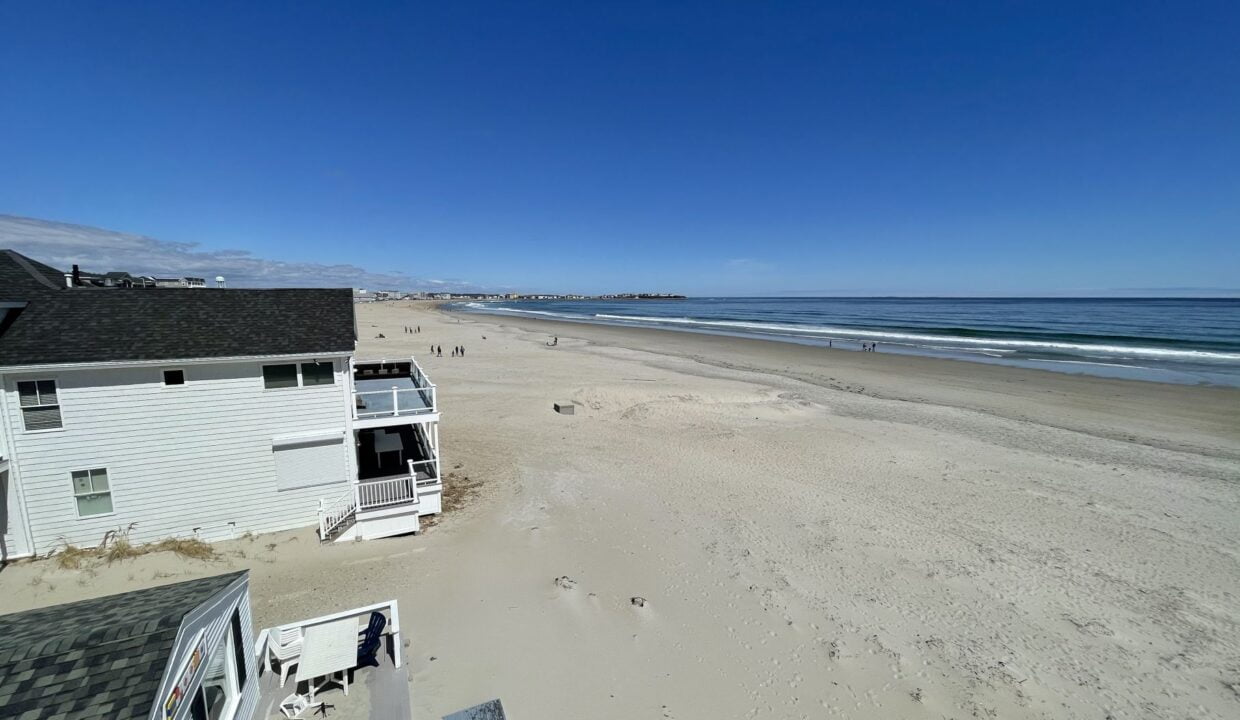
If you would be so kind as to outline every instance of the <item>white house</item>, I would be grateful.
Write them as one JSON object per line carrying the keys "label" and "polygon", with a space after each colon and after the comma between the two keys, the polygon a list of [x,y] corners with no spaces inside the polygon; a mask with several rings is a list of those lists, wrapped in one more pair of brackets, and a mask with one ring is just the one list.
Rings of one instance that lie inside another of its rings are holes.
{"label": "white house", "polygon": [[356,333],[350,289],[226,290],[204,293],[185,288],[65,288],[61,272],[11,251],[0,251],[0,474],[0,559],[45,553],[63,545],[96,546],[110,530],[128,531],[131,542],[190,535],[210,540],[317,524],[324,540],[365,539],[418,531],[418,516],[440,512],[441,477],[439,469],[436,390],[412,358],[369,362],[354,359]]}

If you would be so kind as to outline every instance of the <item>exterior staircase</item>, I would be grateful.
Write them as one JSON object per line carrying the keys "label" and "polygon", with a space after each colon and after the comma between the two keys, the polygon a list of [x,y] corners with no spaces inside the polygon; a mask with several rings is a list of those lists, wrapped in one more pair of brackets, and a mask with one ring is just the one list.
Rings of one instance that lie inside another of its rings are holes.
{"label": "exterior staircase", "polygon": [[319,501],[318,519],[320,542],[337,542],[358,539],[370,539],[414,532],[420,529],[419,516],[421,508],[417,490],[417,477],[410,462],[409,475],[355,483],[346,491],[335,499]]}
{"label": "exterior staircase", "polygon": [[354,526],[357,520],[358,496],[356,483],[348,489],[345,493],[336,499],[331,501],[319,500],[319,533],[321,542],[332,542]]}

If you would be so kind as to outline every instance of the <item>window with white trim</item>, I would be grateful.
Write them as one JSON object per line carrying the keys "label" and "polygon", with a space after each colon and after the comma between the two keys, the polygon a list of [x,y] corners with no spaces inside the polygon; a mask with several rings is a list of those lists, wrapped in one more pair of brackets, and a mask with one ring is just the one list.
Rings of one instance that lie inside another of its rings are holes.
{"label": "window with white trim", "polygon": [[291,364],[267,365],[263,366],[264,385],[266,389],[271,389],[295,387],[299,386],[297,364]]}
{"label": "window with white trim", "polygon": [[190,719],[195,720],[227,720],[233,717],[238,706],[245,683],[245,665],[241,655],[239,611],[234,611],[229,627],[225,629],[219,643],[207,657],[207,666],[200,687],[195,693],[191,706]]}
{"label": "window with white trim", "polygon": [[71,475],[73,490],[79,518],[113,513],[112,495],[106,468],[73,471]]}
{"label": "window with white trim", "polygon": [[63,427],[57,391],[56,380],[38,380],[36,381],[18,381],[17,386],[24,427],[28,431],[56,429]]}
{"label": "window with white trim", "polygon": [[321,385],[325,384],[329,385],[334,383],[334,364],[330,361],[325,362],[313,362],[301,364],[301,373],[303,386]]}

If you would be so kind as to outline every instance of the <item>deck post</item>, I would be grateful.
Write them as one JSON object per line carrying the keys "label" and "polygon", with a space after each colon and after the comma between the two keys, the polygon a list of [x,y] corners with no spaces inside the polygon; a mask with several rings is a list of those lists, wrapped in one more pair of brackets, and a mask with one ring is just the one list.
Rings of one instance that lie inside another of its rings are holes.
{"label": "deck post", "polygon": [[392,402],[393,408],[392,413],[395,417],[395,415],[399,415],[398,396],[398,386],[392,386]]}
{"label": "deck post", "polygon": [[390,603],[390,612],[391,616],[390,621],[394,650],[394,664],[396,668],[400,668],[402,664],[402,644],[400,636],[399,619],[398,601],[394,598]]}

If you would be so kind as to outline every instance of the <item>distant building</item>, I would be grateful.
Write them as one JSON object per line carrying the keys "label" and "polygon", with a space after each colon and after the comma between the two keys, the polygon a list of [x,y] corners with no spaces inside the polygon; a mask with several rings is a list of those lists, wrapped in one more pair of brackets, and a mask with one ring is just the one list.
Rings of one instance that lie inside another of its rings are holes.
{"label": "distant building", "polygon": [[155,286],[160,288],[173,287],[206,288],[206,282],[204,278],[192,277],[182,277],[178,278],[166,277],[161,278],[154,278]]}

